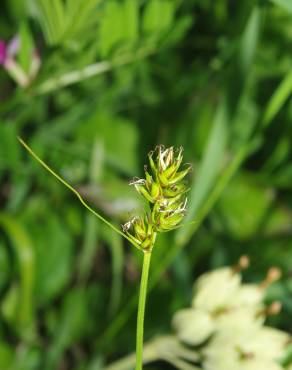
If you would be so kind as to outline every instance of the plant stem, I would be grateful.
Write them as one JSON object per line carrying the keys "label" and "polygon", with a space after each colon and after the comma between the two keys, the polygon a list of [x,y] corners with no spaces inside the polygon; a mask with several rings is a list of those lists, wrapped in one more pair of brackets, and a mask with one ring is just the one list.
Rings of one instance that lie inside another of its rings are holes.
{"label": "plant stem", "polygon": [[[134,368],[135,367],[136,359],[136,355],[137,354],[133,353],[129,355],[116,361],[106,366],[103,370],[130,370]],[[156,361],[160,359],[159,353],[157,351],[157,338],[153,339],[147,343],[144,344],[143,355],[143,362],[144,364],[149,363]]]}
{"label": "plant stem", "polygon": [[151,47],[145,47],[139,50],[134,54],[129,54],[121,56],[116,60],[110,61],[102,61],[97,63],[91,64],[80,69],[71,71],[66,73],[61,76],[56,77],[52,77],[45,81],[37,87],[35,93],[38,95],[50,93],[55,90],[62,88],[95,76],[109,71],[116,67],[119,67],[133,62],[137,60],[145,58],[149,56],[155,52],[154,48],[150,46]]}
{"label": "plant stem", "polygon": [[147,289],[149,270],[151,258],[151,251],[144,253],[143,261],[143,265],[141,279],[139,295],[138,311],[137,318],[136,344],[136,370],[142,370],[143,356],[143,347],[144,325],[145,307],[146,301]]}
{"label": "plant stem", "polygon": [[[198,353],[192,348],[190,349],[181,344],[177,338],[173,335],[166,335],[164,336],[160,336],[153,339],[144,344],[143,353],[143,364],[147,364],[155,361],[162,360],[166,361],[172,364],[176,364],[178,369],[201,370],[193,365],[193,363],[197,363],[200,361],[200,357]],[[131,370],[134,368],[136,360],[135,353],[133,353],[110,364],[106,366],[103,370]]]}

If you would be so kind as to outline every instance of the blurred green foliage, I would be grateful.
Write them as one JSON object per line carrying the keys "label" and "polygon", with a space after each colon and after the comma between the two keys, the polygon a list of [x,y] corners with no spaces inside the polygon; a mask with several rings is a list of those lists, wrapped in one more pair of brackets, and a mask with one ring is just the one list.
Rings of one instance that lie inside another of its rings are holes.
{"label": "blurred green foliage", "polygon": [[[21,46],[15,59],[24,71],[28,71],[36,48],[41,59],[41,68],[26,88],[17,87],[3,66],[0,75],[1,86],[0,159],[0,292],[1,296],[0,329],[0,369],[7,370],[95,370],[134,349],[135,314],[141,257],[122,239],[87,213],[71,194],[38,166],[21,148],[16,137],[22,135],[38,154],[79,190],[98,210],[119,226],[141,205],[134,191],[127,184],[131,178],[142,174],[147,152],[160,143],[185,147],[185,159],[194,164],[187,221],[197,221],[159,239],[153,257],[146,324],[146,339],[169,331],[171,316],[175,310],[189,304],[193,280],[199,273],[224,264],[233,264],[243,252],[251,256],[252,266],[245,274],[248,281],[263,278],[268,267],[275,264],[283,269],[283,280],[274,286],[268,299],[281,299],[284,312],[272,322],[291,333],[292,297],[292,167],[291,163],[292,113],[291,95],[292,89],[291,59],[292,9],[290,0],[248,0],[241,2],[222,0],[87,0],[8,0],[1,3],[0,37],[7,41],[18,34]],[[170,368],[160,363],[148,368]]]}

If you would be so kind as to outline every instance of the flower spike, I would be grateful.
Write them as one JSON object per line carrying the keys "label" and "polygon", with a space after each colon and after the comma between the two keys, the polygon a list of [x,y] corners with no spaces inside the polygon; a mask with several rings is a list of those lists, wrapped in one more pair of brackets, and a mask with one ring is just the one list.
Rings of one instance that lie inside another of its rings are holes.
{"label": "flower spike", "polygon": [[145,178],[142,179],[135,177],[130,183],[145,200],[149,204],[150,212],[146,213],[144,217],[135,217],[123,226],[123,230],[143,250],[152,248],[157,233],[169,231],[177,228],[186,213],[187,198],[183,195],[188,191],[185,181],[186,176],[191,172],[191,165],[188,164],[186,168],[180,169],[183,158],[183,148],[174,149],[174,147],[165,148],[163,145],[158,145],[154,151],[150,151],[148,155],[149,163],[149,170],[147,165],[144,166]]}

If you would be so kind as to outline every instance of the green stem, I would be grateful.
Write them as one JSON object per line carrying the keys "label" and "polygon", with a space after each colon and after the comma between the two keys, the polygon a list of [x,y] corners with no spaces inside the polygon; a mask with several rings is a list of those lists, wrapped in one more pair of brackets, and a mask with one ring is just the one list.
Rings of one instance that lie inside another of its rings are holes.
{"label": "green stem", "polygon": [[136,344],[136,370],[142,370],[143,358],[143,347],[144,325],[145,307],[146,301],[147,289],[149,270],[151,258],[151,251],[144,253],[143,261],[143,265],[141,279],[139,295],[138,311],[137,318]]}
{"label": "green stem", "polygon": [[[131,370],[135,367],[136,359],[136,355],[137,354],[133,353],[129,355],[116,361],[106,366],[103,370]],[[160,360],[160,356],[157,350],[157,338],[154,339],[149,342],[144,344],[143,355],[143,363],[145,364]]]}
{"label": "green stem", "polygon": [[73,84],[95,76],[109,71],[116,67],[119,67],[147,57],[154,53],[155,51],[153,47],[145,47],[145,48],[138,50],[135,54],[131,54],[120,56],[118,60],[108,61],[104,61],[88,65],[78,70],[74,70],[66,73],[62,76],[50,78],[37,87],[35,93],[38,95],[50,93],[53,91]]}

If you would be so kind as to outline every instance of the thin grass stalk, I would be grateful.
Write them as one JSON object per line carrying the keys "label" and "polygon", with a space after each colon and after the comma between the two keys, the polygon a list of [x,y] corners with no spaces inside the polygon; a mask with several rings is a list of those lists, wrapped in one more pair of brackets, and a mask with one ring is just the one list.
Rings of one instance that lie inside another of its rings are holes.
{"label": "thin grass stalk", "polygon": [[145,310],[147,294],[147,290],[149,271],[151,259],[152,251],[148,252],[144,252],[143,259],[143,266],[142,270],[140,287],[139,296],[138,310],[137,319],[136,344],[136,370],[142,370],[143,364],[143,351],[144,329],[144,324]]}

